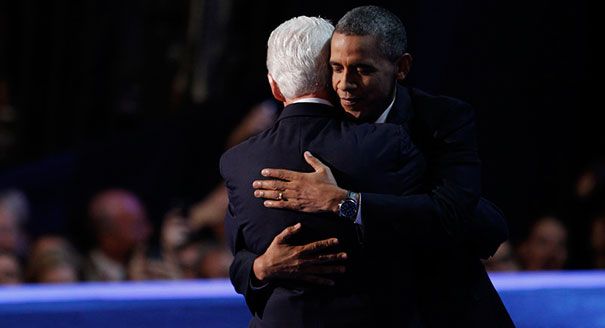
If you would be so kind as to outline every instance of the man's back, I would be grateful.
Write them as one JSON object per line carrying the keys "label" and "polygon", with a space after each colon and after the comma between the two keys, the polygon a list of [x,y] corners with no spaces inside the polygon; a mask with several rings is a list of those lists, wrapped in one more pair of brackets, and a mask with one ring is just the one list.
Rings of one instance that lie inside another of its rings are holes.
{"label": "man's back", "polygon": [[[395,125],[358,125],[343,120],[339,111],[328,106],[316,104],[301,103],[287,106],[275,125],[271,128],[226,152],[221,159],[221,171],[228,187],[230,201],[229,212],[237,226],[237,233],[231,230],[231,238],[237,238],[239,246],[259,254],[264,252],[275,236],[285,228],[300,221],[303,227],[296,244],[332,237],[339,238],[340,246],[350,254],[345,279],[338,279],[335,287],[324,292],[304,285],[280,284],[273,291],[266,304],[262,320],[255,318],[261,325],[278,326],[281,320],[288,323],[299,322],[301,326],[312,326],[317,322],[342,326],[346,320],[354,320],[367,311],[360,289],[367,288],[370,278],[359,267],[362,250],[359,243],[358,229],[353,223],[333,215],[315,215],[265,208],[260,200],[253,196],[252,181],[262,178],[260,170],[267,167],[277,167],[309,172],[310,168],[303,158],[303,152],[307,150],[331,168],[338,182],[345,188],[356,191],[389,193],[400,195],[416,191],[424,169],[424,160],[409,140],[403,128]],[[363,269],[368,270],[367,263]]]}

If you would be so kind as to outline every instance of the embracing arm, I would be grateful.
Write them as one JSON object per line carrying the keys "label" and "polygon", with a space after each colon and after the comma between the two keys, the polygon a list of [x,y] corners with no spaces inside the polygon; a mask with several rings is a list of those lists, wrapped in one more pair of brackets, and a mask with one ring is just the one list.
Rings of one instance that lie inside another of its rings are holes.
{"label": "embracing arm", "polygon": [[[503,215],[492,203],[482,199],[477,207],[480,185],[480,163],[478,159],[474,137],[474,117],[470,116],[453,131],[436,139],[431,139],[435,134],[428,134],[429,150],[423,152],[428,159],[429,171],[426,180],[430,188],[429,193],[401,196],[370,193],[362,193],[362,216],[364,224],[388,224],[408,238],[411,243],[429,251],[438,251],[453,244],[466,243],[478,255],[484,258],[491,256],[497,248],[507,237],[507,230]],[[302,173],[278,169],[265,169],[262,173],[265,177],[276,178],[281,180],[258,180],[254,182],[255,197],[266,198],[265,207],[285,208],[308,212],[336,211],[338,203],[345,197],[347,191],[338,187],[328,167],[306,152],[305,159],[316,171],[309,173]],[[277,201],[280,190],[284,199]]]}
{"label": "embracing arm", "polygon": [[329,249],[339,244],[338,240],[333,238],[312,242],[308,244],[295,246],[288,243],[289,239],[300,231],[302,227],[300,223],[286,228],[274,238],[272,242],[264,253],[260,255],[254,253],[246,248],[241,228],[237,223],[229,209],[225,218],[225,229],[234,258],[230,268],[230,279],[236,291],[244,296],[251,313],[262,313],[264,306],[271,291],[275,280],[296,280],[317,285],[330,286],[334,285],[334,281],[327,279],[322,275],[337,273],[344,273],[345,267],[341,263],[347,259],[347,254],[343,252],[335,253]]}

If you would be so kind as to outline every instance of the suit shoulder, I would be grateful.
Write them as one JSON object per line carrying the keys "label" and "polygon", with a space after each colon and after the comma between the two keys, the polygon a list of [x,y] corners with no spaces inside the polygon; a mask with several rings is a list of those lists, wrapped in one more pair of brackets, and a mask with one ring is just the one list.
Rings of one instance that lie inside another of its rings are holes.
{"label": "suit shoulder", "polygon": [[450,119],[455,118],[462,120],[474,119],[475,112],[472,106],[468,103],[459,99],[442,95],[435,95],[413,88],[411,92],[414,104],[418,107],[417,114],[434,115],[439,115],[443,118],[443,114]]}
{"label": "suit shoulder", "polygon": [[475,121],[475,112],[472,106],[462,100],[451,97],[439,95],[437,96],[413,88],[411,92],[414,109],[415,120],[419,126],[433,137],[439,139],[444,138],[454,132],[463,129],[474,129]]}
{"label": "suit shoulder", "polygon": [[226,150],[221,156],[219,160],[219,167],[221,175],[226,180],[231,169],[239,163],[245,157],[248,150],[254,142],[260,135],[255,135],[240,143]]}

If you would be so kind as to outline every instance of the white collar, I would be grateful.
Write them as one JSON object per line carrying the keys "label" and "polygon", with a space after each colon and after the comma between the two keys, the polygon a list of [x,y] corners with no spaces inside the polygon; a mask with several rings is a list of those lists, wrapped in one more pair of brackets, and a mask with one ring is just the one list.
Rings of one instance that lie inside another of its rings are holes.
{"label": "white collar", "polygon": [[396,96],[396,93],[393,97],[393,99],[390,104],[387,108],[380,116],[375,122],[376,123],[385,123],[388,116],[394,104]]}
{"label": "white collar", "polygon": [[96,249],[91,252],[90,256],[91,260],[94,264],[102,280],[117,281],[126,280],[127,276],[126,268],[119,263],[115,261],[107,256],[99,249]]}
{"label": "white collar", "polygon": [[333,104],[329,101],[325,99],[309,97],[310,98],[300,98],[295,100],[291,102],[291,104],[296,103],[318,103],[326,105],[333,107]]}

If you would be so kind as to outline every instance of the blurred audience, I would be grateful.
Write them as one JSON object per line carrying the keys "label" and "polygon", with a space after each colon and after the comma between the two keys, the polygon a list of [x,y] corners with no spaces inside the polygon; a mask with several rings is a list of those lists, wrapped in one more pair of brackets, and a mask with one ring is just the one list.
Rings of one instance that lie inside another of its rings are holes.
{"label": "blurred audience", "polygon": [[590,233],[590,243],[592,254],[592,268],[605,269],[605,213],[600,214],[602,215],[597,215],[592,219]]}
{"label": "blurred audience", "polygon": [[558,218],[551,216],[544,216],[535,221],[530,228],[528,237],[519,245],[518,254],[523,270],[560,270],[564,268],[568,258],[567,239],[567,229]]}
{"label": "blurred audience", "polygon": [[[173,208],[164,215],[156,238],[151,235],[153,231],[145,205],[135,193],[124,189],[112,188],[98,191],[89,201],[87,214],[94,240],[92,249],[84,256],[63,235],[46,235],[36,238],[29,249],[26,225],[29,215],[29,206],[24,193],[17,190],[0,190],[0,284],[18,284],[24,281],[35,283],[71,283],[81,281],[117,281],[130,280],[227,278],[232,257],[225,242],[223,231],[223,220],[227,205],[227,193],[222,181],[208,194],[190,206]],[[583,171],[574,185],[574,199],[577,203],[576,220],[567,226],[556,216],[542,216],[530,225],[527,237],[516,248],[509,242],[503,243],[493,257],[483,262],[489,271],[548,270],[563,270],[571,261],[582,256],[583,268],[605,268],[605,212],[596,211],[605,200],[605,164],[597,163]],[[279,110],[274,102],[266,101],[254,107],[232,132],[227,140],[226,149],[267,128],[277,117]],[[574,252],[571,236],[583,242],[583,250]],[[582,228],[572,232],[572,224]],[[600,213],[590,218],[588,213]]]}
{"label": "blurred audience", "polygon": [[71,244],[63,237],[51,235],[39,237],[32,245],[26,267],[26,281],[34,283],[70,283],[77,282],[82,280],[82,261],[79,255]]}
{"label": "blurred audience", "polygon": [[207,242],[200,246],[199,268],[198,277],[203,278],[220,278],[229,276],[229,269],[232,259],[232,254],[223,244],[216,242]]}
{"label": "blurred audience", "polygon": [[581,201],[585,202],[597,200],[598,201],[602,201],[605,196],[605,161],[595,161],[580,173],[575,183],[575,196]]}
{"label": "blurred audience", "polygon": [[103,281],[117,281],[131,279],[144,279],[144,269],[140,268],[140,263],[145,256],[145,251],[151,232],[151,226],[148,220],[144,206],[135,194],[126,190],[116,189],[111,189],[100,192],[91,199],[89,206],[89,217],[95,239],[96,244],[88,256],[87,263],[84,270],[86,280]]}
{"label": "blurred audience", "polygon": [[27,249],[27,235],[25,230],[25,226],[28,216],[29,208],[25,196],[22,192],[15,190],[8,190],[0,193],[0,251],[4,251],[21,258],[25,257]]}
{"label": "blurred audience", "polygon": [[22,280],[21,276],[21,272],[18,260],[13,254],[6,252],[0,251],[0,285],[15,285],[20,284]]}
{"label": "blurred audience", "polygon": [[[200,201],[192,206],[189,212],[189,224],[193,230],[198,230],[206,228],[212,229],[215,236],[221,239],[224,243],[223,222],[228,203],[227,191],[222,180],[214,189],[214,190]],[[279,114],[278,104],[273,99],[268,99],[252,107],[249,112],[229,135],[226,142],[225,148],[228,149],[242,142],[248,138],[270,127],[277,118]]]}
{"label": "blurred audience", "polygon": [[223,231],[223,220],[227,209],[228,201],[227,191],[222,181],[212,192],[199,202],[193,205],[189,210],[188,224],[190,225],[192,230],[201,230],[206,228],[212,230],[215,236],[222,238],[224,234]]}

